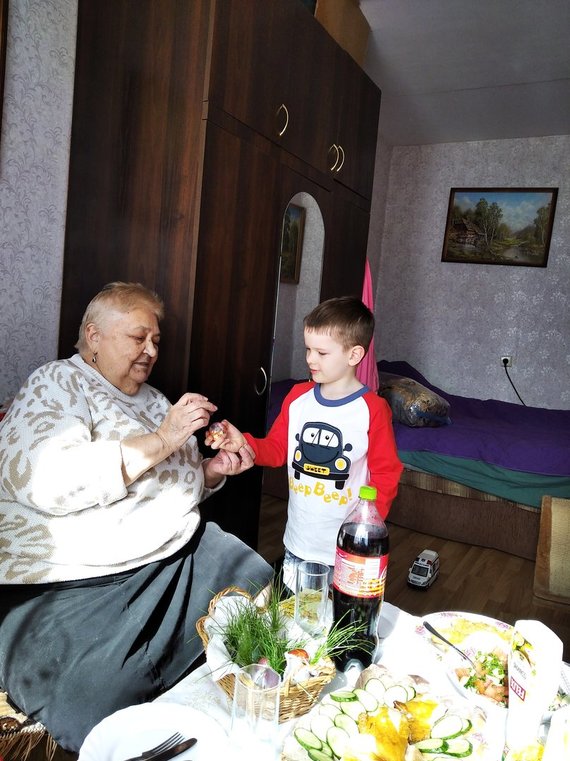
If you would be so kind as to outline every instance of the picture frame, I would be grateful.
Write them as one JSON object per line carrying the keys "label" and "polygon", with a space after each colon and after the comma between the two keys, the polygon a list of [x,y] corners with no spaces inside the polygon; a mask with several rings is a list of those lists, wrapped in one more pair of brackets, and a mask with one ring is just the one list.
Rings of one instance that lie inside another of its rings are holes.
{"label": "picture frame", "polygon": [[281,241],[281,249],[280,253],[281,259],[280,278],[280,282],[287,283],[298,284],[299,282],[301,264],[305,218],[306,209],[303,207],[290,203],[287,207],[284,214]]}
{"label": "picture frame", "polygon": [[452,262],[516,266],[547,267],[557,197],[558,188],[451,188],[450,193],[441,262]]}
{"label": "picture frame", "polygon": [[6,60],[7,38],[8,8],[8,0],[0,0],[0,134],[1,136],[2,117],[4,93],[4,87]]}

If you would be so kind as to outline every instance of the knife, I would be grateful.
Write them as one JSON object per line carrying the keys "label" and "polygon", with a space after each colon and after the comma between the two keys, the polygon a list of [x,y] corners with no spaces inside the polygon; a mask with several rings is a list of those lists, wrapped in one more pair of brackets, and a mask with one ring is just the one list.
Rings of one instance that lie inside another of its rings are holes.
{"label": "knife", "polygon": [[150,755],[142,755],[133,760],[131,759],[127,761],[168,761],[196,744],[197,740],[196,738],[190,738],[180,742],[167,750],[166,750]]}

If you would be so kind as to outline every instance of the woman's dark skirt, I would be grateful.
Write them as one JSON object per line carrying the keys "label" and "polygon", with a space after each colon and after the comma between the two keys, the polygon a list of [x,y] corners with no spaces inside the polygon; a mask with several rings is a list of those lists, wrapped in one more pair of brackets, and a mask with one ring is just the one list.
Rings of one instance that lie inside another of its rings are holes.
{"label": "woman's dark skirt", "polygon": [[54,739],[65,749],[77,752],[85,737],[95,724],[118,709],[150,700],[171,687],[190,672],[204,649],[195,628],[196,620],[206,613],[211,598],[227,586],[236,585],[252,593],[260,591],[274,575],[271,566],[233,535],[224,533],[214,522],[202,524],[189,544],[175,556],[119,575],[59,584],[0,585],[0,684],[21,711],[43,724]]}

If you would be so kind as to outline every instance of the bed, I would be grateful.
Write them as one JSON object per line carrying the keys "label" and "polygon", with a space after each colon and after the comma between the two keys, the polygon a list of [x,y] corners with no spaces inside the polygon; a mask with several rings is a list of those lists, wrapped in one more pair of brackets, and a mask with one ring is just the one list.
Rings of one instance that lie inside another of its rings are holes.
{"label": "bed", "polygon": [[[389,517],[390,522],[430,535],[504,551],[528,559],[535,559],[540,522],[540,507],[544,496],[570,498],[570,410],[549,410],[494,400],[483,400],[452,395],[434,386],[408,363],[380,361],[378,365],[380,379],[393,376],[409,379],[446,401],[449,409],[449,424],[411,426],[400,422],[393,405],[394,431],[400,457],[405,467]],[[264,489],[268,493],[286,499],[287,487],[285,471],[265,469]],[[282,399],[295,381],[289,379],[273,383],[268,420],[270,424],[278,412]],[[383,394],[382,379],[379,393]]]}

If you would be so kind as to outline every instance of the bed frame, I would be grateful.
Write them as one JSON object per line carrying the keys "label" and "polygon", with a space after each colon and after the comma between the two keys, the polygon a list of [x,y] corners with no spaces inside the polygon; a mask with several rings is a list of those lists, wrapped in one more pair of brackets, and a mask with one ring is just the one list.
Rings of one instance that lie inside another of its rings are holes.
{"label": "bed frame", "polygon": [[526,559],[535,560],[540,522],[540,510],[529,506],[505,500],[495,496],[434,475],[405,468],[401,477],[398,493],[389,514],[389,522],[422,533],[468,544],[500,550]]}

